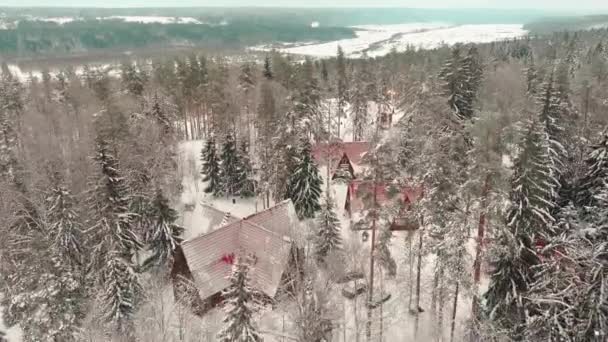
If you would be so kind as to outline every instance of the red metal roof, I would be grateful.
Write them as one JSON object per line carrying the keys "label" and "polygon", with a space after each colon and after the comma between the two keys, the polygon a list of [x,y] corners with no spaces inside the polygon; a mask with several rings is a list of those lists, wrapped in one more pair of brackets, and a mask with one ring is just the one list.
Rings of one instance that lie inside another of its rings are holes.
{"label": "red metal roof", "polygon": [[335,142],[333,143],[319,143],[313,146],[312,154],[318,165],[327,165],[328,152],[330,156],[332,164],[332,168],[335,168],[337,164],[345,153],[347,155],[351,163],[355,165],[361,165],[363,156],[370,150],[370,142]]}
{"label": "red metal roof", "polygon": [[[371,207],[373,201],[374,189],[374,182],[370,180],[353,180],[348,184],[347,200],[350,200],[350,211],[351,213],[360,211]],[[422,196],[422,187],[403,186],[397,195],[389,196],[390,192],[389,189],[391,185],[379,182],[375,184],[376,200],[379,206],[386,204],[392,201],[400,201],[405,204],[414,202]]]}
{"label": "red metal roof", "polygon": [[182,247],[186,261],[202,297],[206,298],[228,287],[228,279],[232,270],[231,260],[239,256],[243,257],[254,256],[256,261],[252,268],[251,277],[253,286],[272,297],[276,294],[283,273],[287,265],[291,248],[290,230],[298,226],[297,217],[291,201],[285,201],[274,207],[221,227],[209,233],[183,243]]}

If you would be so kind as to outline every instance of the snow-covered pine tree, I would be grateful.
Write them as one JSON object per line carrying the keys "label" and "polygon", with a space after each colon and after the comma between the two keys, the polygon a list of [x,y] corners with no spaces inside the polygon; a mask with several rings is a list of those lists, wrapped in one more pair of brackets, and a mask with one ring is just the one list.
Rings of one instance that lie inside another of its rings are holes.
{"label": "snow-covered pine tree", "polygon": [[144,243],[146,243],[151,254],[143,263],[144,268],[165,266],[169,265],[176,247],[181,243],[184,228],[176,224],[178,217],[178,213],[170,207],[169,201],[164,195],[161,189],[157,189],[155,197],[146,215],[145,222]]}
{"label": "snow-covered pine tree", "polygon": [[223,294],[225,309],[225,316],[223,320],[224,326],[217,336],[218,341],[223,342],[260,342],[264,340],[259,332],[253,318],[258,303],[255,292],[251,285],[251,281],[249,277],[250,268],[248,264],[240,258],[237,258],[229,282],[230,284]]}
{"label": "snow-covered pine tree", "polygon": [[207,140],[201,154],[203,182],[209,182],[203,192],[210,193],[216,196],[223,194],[223,189],[220,166],[220,161],[217,152],[215,139],[212,134]]}
{"label": "snow-covered pine tree", "polygon": [[254,177],[254,173],[253,169],[249,155],[249,146],[246,140],[243,139],[240,144],[238,153],[239,155],[238,159],[240,164],[239,167],[239,177],[238,192],[240,196],[246,198],[254,196],[256,189],[256,185]]}
{"label": "snow-covered pine tree", "polygon": [[341,249],[342,247],[342,241],[340,229],[340,222],[335,212],[333,200],[330,195],[327,195],[323,204],[319,215],[317,218],[317,234],[315,242],[315,253],[318,263],[320,264],[324,263],[326,257],[330,254]]}
{"label": "snow-covered pine tree", "polygon": [[163,128],[165,134],[169,133],[172,129],[172,125],[171,121],[169,117],[161,105],[161,100],[158,94],[159,93],[155,93],[152,99],[152,104],[147,114],[159,125]]}
{"label": "snow-covered pine tree", "polygon": [[287,188],[287,198],[291,199],[298,215],[300,219],[313,218],[321,208],[319,201],[320,201],[322,180],[319,174],[318,168],[313,159],[311,154],[312,148],[311,144],[307,137],[300,138],[300,144],[298,154],[298,158],[293,171],[289,178]]}
{"label": "snow-covered pine tree", "polygon": [[270,181],[273,177],[272,156],[277,151],[273,151],[278,147],[274,142],[273,138],[276,131],[276,128],[279,123],[278,121],[275,101],[271,85],[267,82],[263,82],[260,91],[260,99],[257,110],[257,118],[254,123],[257,131],[256,142],[257,159],[259,167],[259,183],[258,193],[263,194],[266,198],[265,202],[267,205],[270,197],[271,188]]}
{"label": "snow-covered pine tree", "polygon": [[266,56],[264,60],[263,75],[267,80],[272,80],[273,78],[273,73],[272,69],[270,56]]}
{"label": "snow-covered pine tree", "polygon": [[239,194],[239,187],[241,174],[240,171],[241,164],[234,134],[228,133],[223,143],[220,157],[221,161],[220,168],[220,175],[222,187],[222,191],[228,196],[235,196]]}
{"label": "snow-covered pine tree", "polygon": [[546,240],[555,221],[550,212],[553,206],[552,195],[555,184],[551,180],[551,166],[548,151],[548,138],[542,123],[532,120],[526,126],[524,136],[521,142],[519,154],[515,162],[510,195],[511,205],[506,218],[506,225],[499,232],[491,263],[494,269],[492,273],[489,287],[485,295],[488,318],[497,327],[505,330],[513,340],[523,340],[529,314],[527,294],[536,278],[534,268],[540,261],[536,248],[536,242],[540,239]]}
{"label": "snow-covered pine tree", "polygon": [[137,310],[137,305],[141,295],[142,289],[139,277],[134,268],[132,263],[128,260],[122,252],[113,251],[107,256],[108,260],[103,270],[103,284],[101,298],[102,311],[103,319],[113,325],[114,333],[118,336],[132,338],[134,332],[133,317]]}
{"label": "snow-covered pine tree", "polygon": [[551,181],[555,182],[555,192],[553,196],[557,196],[557,192],[560,188],[560,180],[562,172],[567,156],[567,152],[564,147],[563,143],[564,139],[563,137],[562,116],[562,109],[560,105],[560,100],[559,93],[555,86],[555,78],[553,70],[546,81],[542,86],[539,93],[539,101],[541,108],[539,115],[540,122],[545,126],[544,130],[547,134],[548,138],[547,153],[550,161],[551,169]]}
{"label": "snow-covered pine tree", "polygon": [[121,70],[121,78],[123,83],[123,87],[130,93],[135,96],[140,97],[143,95],[144,90],[147,77],[143,71],[138,69],[138,67],[133,62],[122,63]]}
{"label": "snow-covered pine tree", "polygon": [[368,109],[369,100],[371,100],[365,90],[365,86],[371,75],[366,74],[366,70],[360,70],[355,73],[353,83],[352,81],[348,96],[350,98],[351,108],[350,107],[353,131],[353,141],[360,141],[364,140],[365,127],[369,124]]}
{"label": "snow-covered pine tree", "polygon": [[585,276],[587,264],[590,259],[590,249],[581,238],[581,227],[577,209],[570,205],[563,208],[559,213],[557,225],[561,226],[559,236],[553,236],[543,251],[546,256],[534,269],[537,275],[536,280],[531,284],[528,296],[530,311],[534,313],[531,317],[525,332],[528,340],[533,341],[582,341],[594,339],[580,339],[576,337],[583,323],[577,320],[576,313],[587,295],[585,291],[585,283],[581,278]]}
{"label": "snow-covered pine tree", "polygon": [[483,77],[483,64],[478,50],[476,46],[472,45],[467,52],[467,54],[462,60],[462,69],[465,74],[465,85],[467,102],[468,102],[472,111]]}
{"label": "snow-covered pine tree", "polygon": [[534,60],[534,56],[535,55],[531,54],[527,62],[527,68],[525,69],[526,79],[526,91],[528,96],[535,97],[538,92],[539,82],[539,78],[538,71],[535,64]]}
{"label": "snow-covered pine tree", "polygon": [[24,104],[22,98],[24,90],[21,84],[9,74],[3,74],[0,78],[0,178],[6,179],[10,183],[17,181],[17,158],[18,136],[19,118],[24,108]]}
{"label": "snow-covered pine tree", "polygon": [[273,134],[270,147],[268,168],[264,171],[268,178],[268,188],[275,202],[281,201],[289,197],[288,192],[289,181],[296,167],[298,160],[297,140],[298,128],[294,127],[295,119],[295,114],[290,111],[277,123],[276,130]]}
{"label": "snow-covered pine tree", "polygon": [[598,143],[591,146],[591,150],[586,160],[587,170],[585,175],[579,182],[576,201],[578,205],[587,208],[594,208],[598,206],[598,196],[603,188],[605,188],[608,183],[608,128],[602,134],[600,141]]}
{"label": "snow-covered pine tree", "polygon": [[112,324],[116,334],[128,335],[132,326],[130,321],[136,310],[135,304],[140,287],[134,256],[137,250],[141,249],[142,245],[134,224],[135,215],[130,210],[130,196],[126,181],[122,176],[118,161],[113,155],[109,143],[98,134],[96,150],[95,160],[100,169],[99,175],[89,193],[88,201],[90,209],[90,218],[91,226],[88,230],[91,234],[90,239],[92,260],[90,268],[91,276],[97,288],[105,290],[101,298],[104,317],[107,323]]}
{"label": "snow-covered pine tree", "polygon": [[320,88],[317,79],[314,75],[314,65],[310,59],[307,59],[299,68],[297,80],[297,87],[291,97],[296,123],[306,136],[319,141],[326,132],[326,125],[322,119],[320,110],[321,102]]}
{"label": "snow-covered pine tree", "polygon": [[467,118],[471,118],[473,109],[472,105],[469,101],[469,95],[466,88],[467,76],[468,70],[463,69],[463,65],[462,46],[455,46],[452,50],[451,55],[444,64],[439,74],[440,79],[442,79],[444,83],[443,88],[443,95],[447,97],[449,106],[453,112],[457,119],[461,120]]}
{"label": "snow-covered pine tree", "polygon": [[256,84],[255,73],[255,69],[253,65],[249,63],[245,63],[241,65],[241,71],[238,80],[239,84],[239,88],[246,94],[250,92]]}
{"label": "snow-covered pine tree", "polygon": [[69,189],[58,183],[51,190],[47,197],[49,226],[48,233],[52,246],[64,260],[74,264],[81,265],[83,261],[83,231],[81,223],[75,209],[75,201]]}

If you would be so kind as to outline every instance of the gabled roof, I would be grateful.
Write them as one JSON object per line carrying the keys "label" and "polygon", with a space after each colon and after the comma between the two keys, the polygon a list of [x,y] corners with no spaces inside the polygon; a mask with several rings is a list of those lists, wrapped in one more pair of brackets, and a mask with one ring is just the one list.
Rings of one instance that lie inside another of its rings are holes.
{"label": "gabled roof", "polygon": [[290,199],[277,204],[275,206],[260,212],[256,213],[244,218],[246,220],[254,223],[271,231],[280,235],[292,237],[292,229],[296,228],[298,221],[296,211]]}
{"label": "gabled roof", "polygon": [[390,185],[380,182],[376,183],[374,188],[374,182],[370,180],[352,180],[348,186],[347,199],[350,200],[350,212],[357,212],[367,208],[370,208],[373,203],[374,190],[376,194],[376,200],[379,206],[394,201],[400,201],[404,204],[412,203],[422,196],[422,187],[402,186],[401,189],[395,189],[396,194],[391,194],[389,190]]}
{"label": "gabled roof", "polygon": [[210,232],[218,228],[240,220],[241,219],[227,212],[222,211],[214,207],[204,203],[201,203],[203,215],[207,218],[209,226],[208,227],[207,232]]}
{"label": "gabled roof", "polygon": [[182,243],[182,248],[186,261],[201,295],[206,298],[225,289],[228,285],[228,278],[232,271],[232,261],[236,257],[244,257],[253,256],[256,261],[251,270],[252,285],[273,298],[279,286],[282,275],[287,265],[292,245],[289,232],[298,224],[297,217],[291,201],[285,201],[272,208],[228,224],[209,233]]}
{"label": "gabled roof", "polygon": [[312,154],[318,165],[327,165],[328,152],[332,162],[332,167],[333,169],[340,160],[345,153],[353,165],[361,165],[363,156],[370,150],[370,142],[333,142],[331,143],[319,143],[313,146]]}

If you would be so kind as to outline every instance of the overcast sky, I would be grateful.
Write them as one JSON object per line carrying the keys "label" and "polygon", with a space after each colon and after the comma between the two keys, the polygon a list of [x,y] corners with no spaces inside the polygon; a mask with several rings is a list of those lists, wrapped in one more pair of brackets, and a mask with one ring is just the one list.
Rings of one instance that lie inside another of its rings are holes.
{"label": "overcast sky", "polygon": [[0,6],[17,6],[21,7],[36,6],[60,6],[83,7],[154,7],[207,6],[267,6],[290,7],[405,7],[430,8],[502,8],[519,9],[529,8],[553,10],[571,9],[575,10],[588,9],[608,9],[608,0],[0,0]]}

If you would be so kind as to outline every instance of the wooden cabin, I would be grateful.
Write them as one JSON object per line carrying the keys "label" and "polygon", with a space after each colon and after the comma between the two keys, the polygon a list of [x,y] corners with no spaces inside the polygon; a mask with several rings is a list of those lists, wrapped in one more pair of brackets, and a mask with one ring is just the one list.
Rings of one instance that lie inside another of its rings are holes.
{"label": "wooden cabin", "polygon": [[317,165],[329,166],[332,180],[338,178],[353,179],[357,179],[360,175],[363,157],[369,150],[370,146],[369,142],[334,142],[330,143],[322,143],[316,144],[313,148],[312,153]]}
{"label": "wooden cabin", "polygon": [[395,231],[410,231],[419,229],[418,223],[413,219],[407,215],[409,207],[422,196],[422,188],[406,186],[398,189],[384,183],[376,183],[374,187],[374,181],[366,180],[354,180],[349,183],[344,206],[345,213],[351,218],[351,228],[357,230],[370,229],[366,227],[358,227],[357,222],[358,221],[357,214],[367,210],[373,209],[374,203],[374,191],[378,208],[392,203],[398,204],[401,207],[400,214],[392,219],[390,230]]}
{"label": "wooden cabin", "polygon": [[201,316],[222,302],[222,292],[227,288],[234,263],[237,258],[247,258],[255,261],[251,266],[250,276],[253,286],[270,302],[298,276],[297,267],[291,264],[299,264],[300,255],[294,241],[291,237],[293,230],[299,225],[293,204],[288,200],[264,211],[219,227],[208,233],[184,242],[176,251],[172,271],[172,276],[176,300],[186,298],[192,306],[195,313]]}

